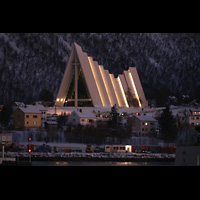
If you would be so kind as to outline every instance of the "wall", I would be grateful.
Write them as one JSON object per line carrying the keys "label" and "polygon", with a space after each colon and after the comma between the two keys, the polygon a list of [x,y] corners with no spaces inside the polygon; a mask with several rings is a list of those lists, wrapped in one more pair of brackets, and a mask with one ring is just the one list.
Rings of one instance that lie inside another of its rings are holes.
{"label": "wall", "polygon": [[[24,123],[24,127],[41,127],[41,114],[37,113],[25,113],[24,116],[25,114],[24,119],[25,117]],[[34,116],[37,116],[37,118],[34,118]],[[29,116],[27,119],[27,115]]]}
{"label": "wall", "polygon": [[177,147],[176,151],[175,164],[177,166],[199,166],[200,164],[200,146],[184,146],[180,147]]}
{"label": "wall", "polygon": [[19,108],[15,110],[13,115],[14,121],[14,126],[17,127],[24,127],[24,114]]}
{"label": "wall", "polygon": [[[19,109],[17,109],[14,113],[14,126],[17,127],[41,127],[41,114],[39,113],[25,113],[23,112]],[[38,117],[37,118],[33,118],[34,115]],[[27,115],[29,116],[27,119]]]}
{"label": "wall", "polygon": [[[135,117],[134,124],[135,127],[134,128],[135,131],[139,131],[140,132],[140,136],[148,136],[149,133],[153,133],[156,129],[156,122],[152,121],[153,122],[149,121],[142,121],[138,119]],[[154,131],[150,130],[153,128],[154,128]],[[154,125],[151,125],[151,123],[154,123]],[[147,124],[146,126],[145,124],[146,122]],[[143,124],[144,123],[144,126]]]}

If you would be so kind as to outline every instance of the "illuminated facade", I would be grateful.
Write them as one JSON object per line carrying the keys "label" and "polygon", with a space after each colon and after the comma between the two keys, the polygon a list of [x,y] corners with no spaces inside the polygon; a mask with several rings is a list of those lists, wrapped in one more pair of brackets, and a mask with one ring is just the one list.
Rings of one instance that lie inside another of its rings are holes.
{"label": "illuminated facade", "polygon": [[87,53],[82,52],[81,47],[74,42],[74,45],[67,65],[61,85],[56,99],[55,105],[59,107],[69,106],[70,107],[110,107],[116,104],[119,107],[127,107],[125,108],[134,107],[146,107],[148,106],[139,77],[137,71],[136,67],[130,67],[128,71],[125,71],[116,78],[106,70],[105,70],[103,66],[98,64],[98,62],[93,60],[93,58],[88,56]]}

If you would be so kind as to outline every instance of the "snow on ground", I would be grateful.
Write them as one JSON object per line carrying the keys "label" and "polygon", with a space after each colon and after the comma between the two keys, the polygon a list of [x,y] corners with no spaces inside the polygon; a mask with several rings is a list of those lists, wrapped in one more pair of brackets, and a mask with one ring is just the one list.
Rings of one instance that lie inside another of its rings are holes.
{"label": "snow on ground", "polygon": [[[158,112],[162,112],[163,109],[165,109],[165,107],[161,107],[151,108],[147,107],[149,108],[118,108],[118,112],[121,113],[133,114],[138,113],[144,113],[147,115],[153,116]],[[59,115],[66,113],[68,115],[69,115],[74,111],[78,109],[79,108],[71,107],[56,107],[56,110],[55,107],[48,107],[47,115],[48,114],[55,114],[55,113]],[[84,110],[84,109],[90,112],[91,112],[95,111],[96,113],[100,112],[101,113],[107,112],[111,112],[111,107],[81,107],[82,110]],[[170,107],[172,111],[174,116],[179,112],[181,112],[185,110],[189,106],[175,106],[171,105]]]}
{"label": "snow on ground", "polygon": [[[32,152],[31,155],[33,157],[48,157],[73,158],[113,158],[123,158],[127,159],[136,158],[175,158],[175,154],[171,154],[155,153],[80,153],[76,152],[68,153],[61,152],[55,153],[54,152],[50,153]],[[4,155],[7,157],[16,157],[20,156],[21,157],[29,157],[29,153],[27,152],[8,152]]]}

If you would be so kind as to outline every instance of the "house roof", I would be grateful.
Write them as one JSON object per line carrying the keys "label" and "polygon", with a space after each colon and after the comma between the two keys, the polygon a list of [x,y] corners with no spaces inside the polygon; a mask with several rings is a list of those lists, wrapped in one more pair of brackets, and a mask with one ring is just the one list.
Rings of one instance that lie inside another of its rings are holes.
{"label": "house roof", "polygon": [[44,106],[40,105],[27,105],[23,107],[19,107],[20,110],[25,113],[41,113],[41,111],[47,111],[47,110]]}
{"label": "house roof", "polygon": [[157,120],[152,117],[153,116],[147,115],[142,115],[138,116],[134,116],[141,121],[152,121],[156,122]]}
{"label": "house roof", "polygon": [[81,118],[95,118],[96,120],[96,117],[94,113],[89,110],[84,109],[83,108],[81,113],[80,110],[76,110],[72,112],[72,114],[75,113]]}

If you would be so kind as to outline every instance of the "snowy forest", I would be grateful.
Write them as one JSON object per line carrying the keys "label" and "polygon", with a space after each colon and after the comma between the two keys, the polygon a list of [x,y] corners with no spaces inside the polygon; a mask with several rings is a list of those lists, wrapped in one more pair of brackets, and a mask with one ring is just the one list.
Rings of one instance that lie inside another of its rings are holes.
{"label": "snowy forest", "polygon": [[200,98],[200,61],[200,34],[196,33],[0,33],[0,104],[6,104],[15,101],[21,101],[27,103],[31,103],[39,100],[39,95],[43,88],[53,93],[55,99],[68,61],[74,41],[80,45],[84,51],[101,65],[116,76],[131,67],[136,67],[138,71],[145,94],[147,99],[154,99],[162,102],[170,95],[175,95],[180,94],[189,95],[194,98]]}

